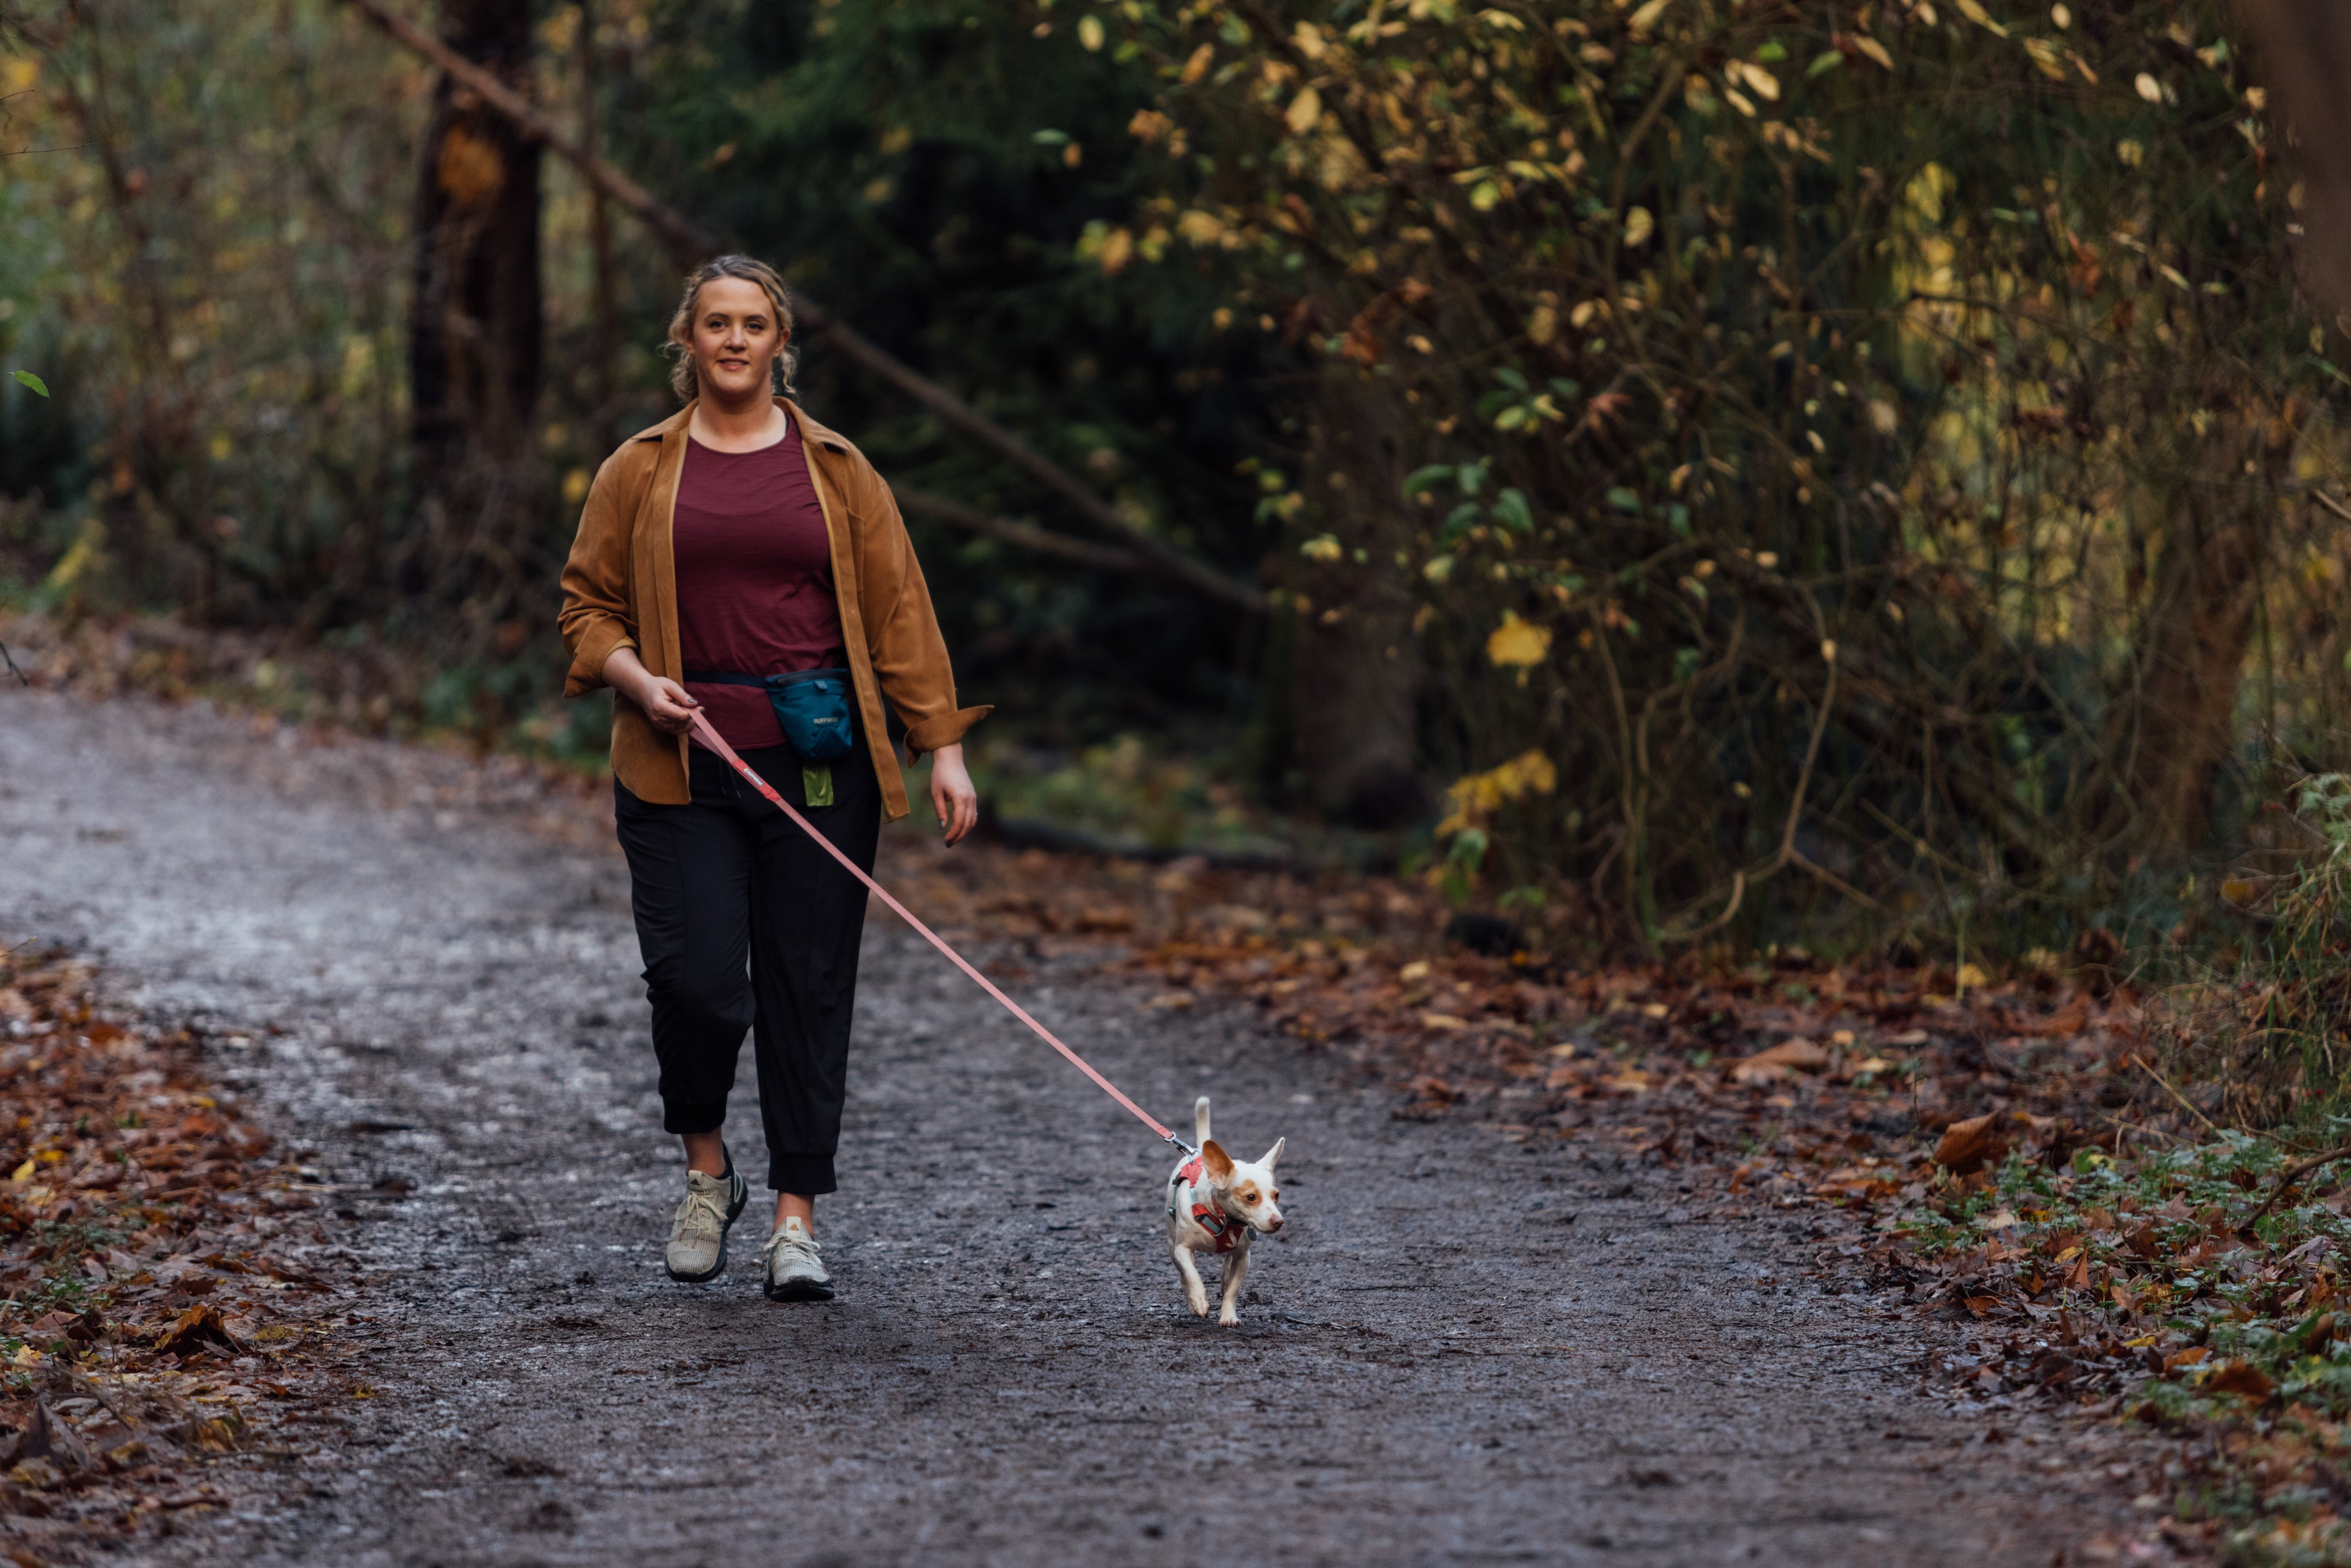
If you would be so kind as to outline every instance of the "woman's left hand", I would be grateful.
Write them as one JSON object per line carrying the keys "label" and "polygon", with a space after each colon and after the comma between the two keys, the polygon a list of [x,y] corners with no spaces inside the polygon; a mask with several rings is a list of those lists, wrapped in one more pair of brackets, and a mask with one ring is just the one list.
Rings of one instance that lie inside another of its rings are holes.
{"label": "woman's left hand", "polygon": [[945,830],[944,843],[952,846],[962,839],[977,824],[977,797],[964,761],[963,746],[959,742],[934,751],[930,782],[930,801]]}

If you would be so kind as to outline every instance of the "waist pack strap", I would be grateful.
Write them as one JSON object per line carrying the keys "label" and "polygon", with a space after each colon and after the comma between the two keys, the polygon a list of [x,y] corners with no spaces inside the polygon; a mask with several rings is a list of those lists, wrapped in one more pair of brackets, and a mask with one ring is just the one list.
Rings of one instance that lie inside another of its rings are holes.
{"label": "waist pack strap", "polygon": [[825,666],[765,676],[739,673],[690,669],[682,673],[681,680],[695,684],[716,684],[760,688],[771,688],[778,685],[789,685],[818,677],[848,678],[851,671],[841,666]]}

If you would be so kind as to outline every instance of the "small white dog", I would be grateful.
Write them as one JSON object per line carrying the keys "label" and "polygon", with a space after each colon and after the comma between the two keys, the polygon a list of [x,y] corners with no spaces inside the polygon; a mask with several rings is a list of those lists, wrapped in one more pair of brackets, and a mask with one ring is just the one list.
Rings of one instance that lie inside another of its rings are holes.
{"label": "small white dog", "polygon": [[1251,1233],[1277,1233],[1283,1224],[1274,1171],[1287,1139],[1280,1139],[1258,1163],[1235,1162],[1210,1136],[1210,1100],[1204,1095],[1196,1102],[1196,1137],[1199,1152],[1181,1161],[1168,1182],[1166,1211],[1170,1250],[1183,1281],[1186,1301],[1196,1316],[1207,1315],[1207,1291],[1191,1254],[1211,1252],[1225,1256],[1219,1324],[1231,1325],[1238,1322],[1237,1305],[1248,1270]]}

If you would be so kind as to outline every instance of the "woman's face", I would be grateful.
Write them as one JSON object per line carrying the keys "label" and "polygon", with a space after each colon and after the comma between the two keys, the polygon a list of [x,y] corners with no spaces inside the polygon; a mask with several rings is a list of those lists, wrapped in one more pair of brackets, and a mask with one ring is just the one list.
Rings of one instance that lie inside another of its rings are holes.
{"label": "woman's face", "polygon": [[719,277],[704,284],[698,293],[691,326],[691,350],[703,393],[720,402],[741,403],[768,395],[771,386],[771,365],[787,345],[772,302],[763,288],[747,278]]}

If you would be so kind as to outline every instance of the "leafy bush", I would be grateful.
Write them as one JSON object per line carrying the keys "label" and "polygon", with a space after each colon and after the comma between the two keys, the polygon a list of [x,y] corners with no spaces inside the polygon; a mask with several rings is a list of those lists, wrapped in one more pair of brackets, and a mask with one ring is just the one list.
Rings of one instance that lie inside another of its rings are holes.
{"label": "leafy bush", "polygon": [[1286,584],[1303,683],[1370,665],[1409,692],[1415,754],[1447,773],[1478,773],[1538,745],[1562,781],[1522,841],[1552,873],[1604,890],[1627,935],[1653,946],[1865,911],[1872,927],[1971,920],[2003,942],[2061,946],[2155,863],[2212,843],[2241,800],[2239,674],[2258,660],[2265,705],[2296,745],[2325,749],[2347,693],[2333,600],[2340,517],[2296,499],[2339,471],[2337,350],[2293,301],[2277,139],[2214,6],[1738,5],[1717,0],[1519,5],[1209,3],[1095,10],[1156,78],[1132,130],[1161,155],[1159,192],[1093,246],[1103,269],[1208,268],[1228,283],[1219,322],[1286,347],[1301,371],[1287,477],[1267,502],[1291,533]]}

